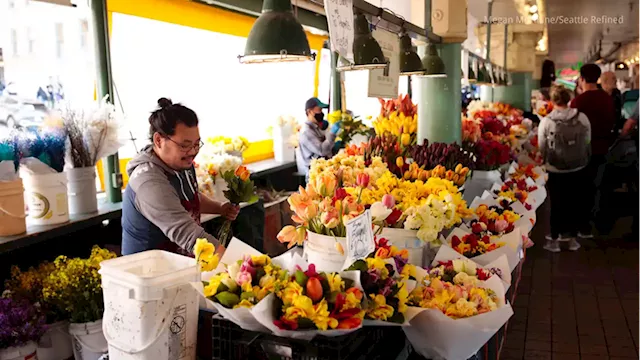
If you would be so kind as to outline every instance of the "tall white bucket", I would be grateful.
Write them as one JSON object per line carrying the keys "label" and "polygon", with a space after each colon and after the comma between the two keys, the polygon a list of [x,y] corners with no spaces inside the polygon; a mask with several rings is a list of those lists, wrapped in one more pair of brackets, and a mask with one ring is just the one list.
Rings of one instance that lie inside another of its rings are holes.
{"label": "tall white bucket", "polygon": [[36,352],[36,345],[34,342],[30,342],[20,347],[13,347],[4,349],[0,349],[0,360],[38,360]]}
{"label": "tall white bucket", "polygon": [[38,360],[66,360],[74,356],[71,337],[69,333],[69,323],[65,321],[61,321],[48,325],[48,329],[38,343],[37,352]]}
{"label": "tall white bucket", "polygon": [[52,174],[30,175],[23,175],[26,202],[28,206],[28,215],[31,223],[38,225],[47,225],[63,223],[69,221],[69,213],[67,195],[67,179],[65,173],[50,173]]}
{"label": "tall white bucket", "polygon": [[86,214],[93,213],[98,211],[97,195],[95,179],[96,179],[96,171],[95,167],[85,167],[81,168],[74,168],[65,170],[68,181],[67,187],[68,191],[69,211],[70,214]]}
{"label": "tall white bucket", "polygon": [[69,332],[72,338],[73,350],[75,360],[99,360],[103,355],[107,353],[107,342],[102,330],[102,320],[88,323],[71,323],[69,326]]}
{"label": "tall white bucket", "polygon": [[189,283],[200,281],[200,275],[194,259],[160,250],[152,250],[101,262],[101,271],[105,308],[103,330],[109,345],[109,358],[121,360],[156,360],[165,359],[194,360],[196,355],[197,328],[199,305],[199,295]]}
{"label": "tall white bucket", "polygon": [[26,227],[24,197],[24,192],[22,180],[19,178],[13,181],[0,181],[0,224],[3,224],[0,228],[0,236],[8,236],[26,233]]}
{"label": "tall white bucket", "polygon": [[409,254],[408,263],[418,266],[423,266],[423,259],[425,243],[417,237],[417,230],[411,230],[396,228],[384,228],[378,238],[384,238],[399,249],[407,249]]}
{"label": "tall white bucket", "polygon": [[340,243],[342,247],[346,252],[346,238],[342,237],[336,237],[318,234],[308,231],[307,233],[308,237],[304,244],[304,254],[309,264],[314,264],[317,271],[333,272],[337,272],[341,271],[346,260],[346,254],[341,254],[336,248],[336,242]]}

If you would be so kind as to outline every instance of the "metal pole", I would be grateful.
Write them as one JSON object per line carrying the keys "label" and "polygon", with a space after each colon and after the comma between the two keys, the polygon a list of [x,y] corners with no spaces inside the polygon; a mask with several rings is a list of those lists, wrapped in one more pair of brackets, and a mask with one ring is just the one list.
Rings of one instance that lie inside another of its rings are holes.
{"label": "metal pole", "polygon": [[[108,95],[111,102],[115,101],[113,94],[113,85],[111,67],[106,0],[90,0],[90,4],[92,17],[92,24],[95,43],[95,51],[97,88],[97,92],[99,100]],[[109,202],[116,203],[122,201],[122,177],[119,171],[119,158],[117,153],[106,158],[104,162],[104,171],[105,189]]]}
{"label": "metal pole", "polygon": [[342,110],[342,106],[341,99],[342,101],[341,77],[341,73],[337,71],[337,65],[339,57],[338,53],[332,50],[331,55],[331,90],[330,107],[332,112],[338,110]]}
{"label": "metal pole", "polygon": [[[488,21],[487,27],[486,50],[486,59],[489,64],[492,64],[490,56],[491,48],[491,32],[492,14],[492,10],[493,0],[488,0],[488,11],[487,15]],[[493,101],[493,87],[489,87],[490,97],[492,103]],[[492,66],[491,70],[492,74],[494,70]]]}
{"label": "metal pole", "polygon": [[507,65],[507,57],[508,37],[508,24],[505,24],[504,29],[504,48],[503,63],[503,67],[505,71],[506,73],[508,68]]}

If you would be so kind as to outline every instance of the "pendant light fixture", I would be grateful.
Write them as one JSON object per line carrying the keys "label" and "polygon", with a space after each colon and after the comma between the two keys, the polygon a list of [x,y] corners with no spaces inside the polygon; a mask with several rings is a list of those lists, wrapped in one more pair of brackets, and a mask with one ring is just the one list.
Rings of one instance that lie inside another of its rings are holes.
{"label": "pendant light fixture", "polygon": [[350,64],[346,59],[341,58],[337,68],[338,71],[362,70],[385,69],[388,63],[377,40],[373,36],[371,32],[370,25],[364,14],[357,11],[354,15],[354,36],[353,49],[354,63]]}
{"label": "pendant light fixture", "polygon": [[423,65],[420,58],[414,49],[412,45],[411,39],[406,32],[403,32],[400,37],[401,48],[400,51],[400,75],[417,75],[424,74],[424,70]]}
{"label": "pendant light fixture", "polygon": [[439,56],[435,44],[431,43],[427,43],[426,56],[422,59],[422,64],[425,70],[423,77],[447,77],[445,70],[445,66],[441,58]]}
{"label": "pendant light fixture", "polygon": [[244,55],[237,56],[241,63],[254,63],[300,61],[314,60],[316,55],[311,53],[307,37],[300,23],[293,14],[291,0],[264,0],[261,14],[253,25],[247,39]]}

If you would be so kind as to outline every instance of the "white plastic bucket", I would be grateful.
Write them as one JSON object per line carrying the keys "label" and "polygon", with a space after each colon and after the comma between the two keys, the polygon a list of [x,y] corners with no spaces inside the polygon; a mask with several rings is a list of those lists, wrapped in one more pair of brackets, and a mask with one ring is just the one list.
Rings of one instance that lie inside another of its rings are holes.
{"label": "white plastic bucket", "polygon": [[304,254],[309,264],[314,264],[317,271],[333,272],[337,272],[341,271],[345,264],[346,258],[346,254],[341,254],[336,248],[336,241],[340,243],[346,252],[346,238],[342,237],[336,237],[318,234],[308,231],[307,233],[308,237],[304,244]]}
{"label": "white plastic bucket", "polygon": [[417,237],[417,230],[411,230],[396,228],[384,228],[378,238],[384,238],[399,249],[407,249],[409,254],[408,263],[418,266],[423,266],[424,251],[425,243]]}
{"label": "white plastic bucket", "polygon": [[121,360],[156,360],[165,359],[194,360],[196,356],[197,330],[199,305],[199,295],[190,283],[200,281],[200,274],[193,258],[158,250],[152,250],[101,262],[101,270],[105,309],[103,320],[104,333],[109,345],[109,358]]}
{"label": "white plastic bucket", "polygon": [[28,205],[28,215],[31,223],[38,225],[46,225],[63,223],[69,221],[69,217],[67,193],[67,179],[65,173],[50,173],[52,174],[28,175],[23,175],[26,201]]}
{"label": "white plastic bucket", "polygon": [[26,232],[26,220],[24,200],[24,192],[22,180],[19,178],[13,181],[0,181],[0,225],[0,236],[8,236],[20,234]]}
{"label": "white plastic bucket", "polygon": [[38,360],[36,352],[36,345],[34,342],[30,342],[20,347],[13,347],[4,349],[0,349],[0,360]]}
{"label": "white plastic bucket", "polygon": [[65,321],[61,321],[48,325],[48,329],[38,343],[37,350],[38,360],[66,360],[74,356],[71,337],[69,333],[69,323]]}
{"label": "white plastic bucket", "polygon": [[467,202],[467,203],[471,203],[476,197],[480,197],[485,190],[490,190],[490,189],[494,183],[501,183],[501,174],[499,170],[486,171],[478,170],[474,170],[472,173],[471,178],[466,181],[464,185],[465,189],[463,197]]}
{"label": "white plastic bucket", "polygon": [[102,330],[102,320],[88,323],[71,323],[69,326],[69,332],[72,338],[74,360],[98,360],[108,351],[107,342]]}
{"label": "white plastic bucket", "polygon": [[81,168],[74,168],[65,170],[68,181],[67,187],[68,191],[69,211],[70,214],[87,214],[97,212],[98,208],[96,186],[95,180],[96,178],[96,171],[95,167],[85,167]]}

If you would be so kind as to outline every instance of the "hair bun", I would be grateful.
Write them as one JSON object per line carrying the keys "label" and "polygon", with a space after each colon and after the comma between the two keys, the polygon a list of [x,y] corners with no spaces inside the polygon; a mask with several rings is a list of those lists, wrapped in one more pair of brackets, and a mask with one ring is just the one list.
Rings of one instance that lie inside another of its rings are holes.
{"label": "hair bun", "polygon": [[162,97],[164,98],[160,98],[157,102],[159,107],[163,109],[168,107],[172,105],[172,101],[170,99],[166,98]]}

